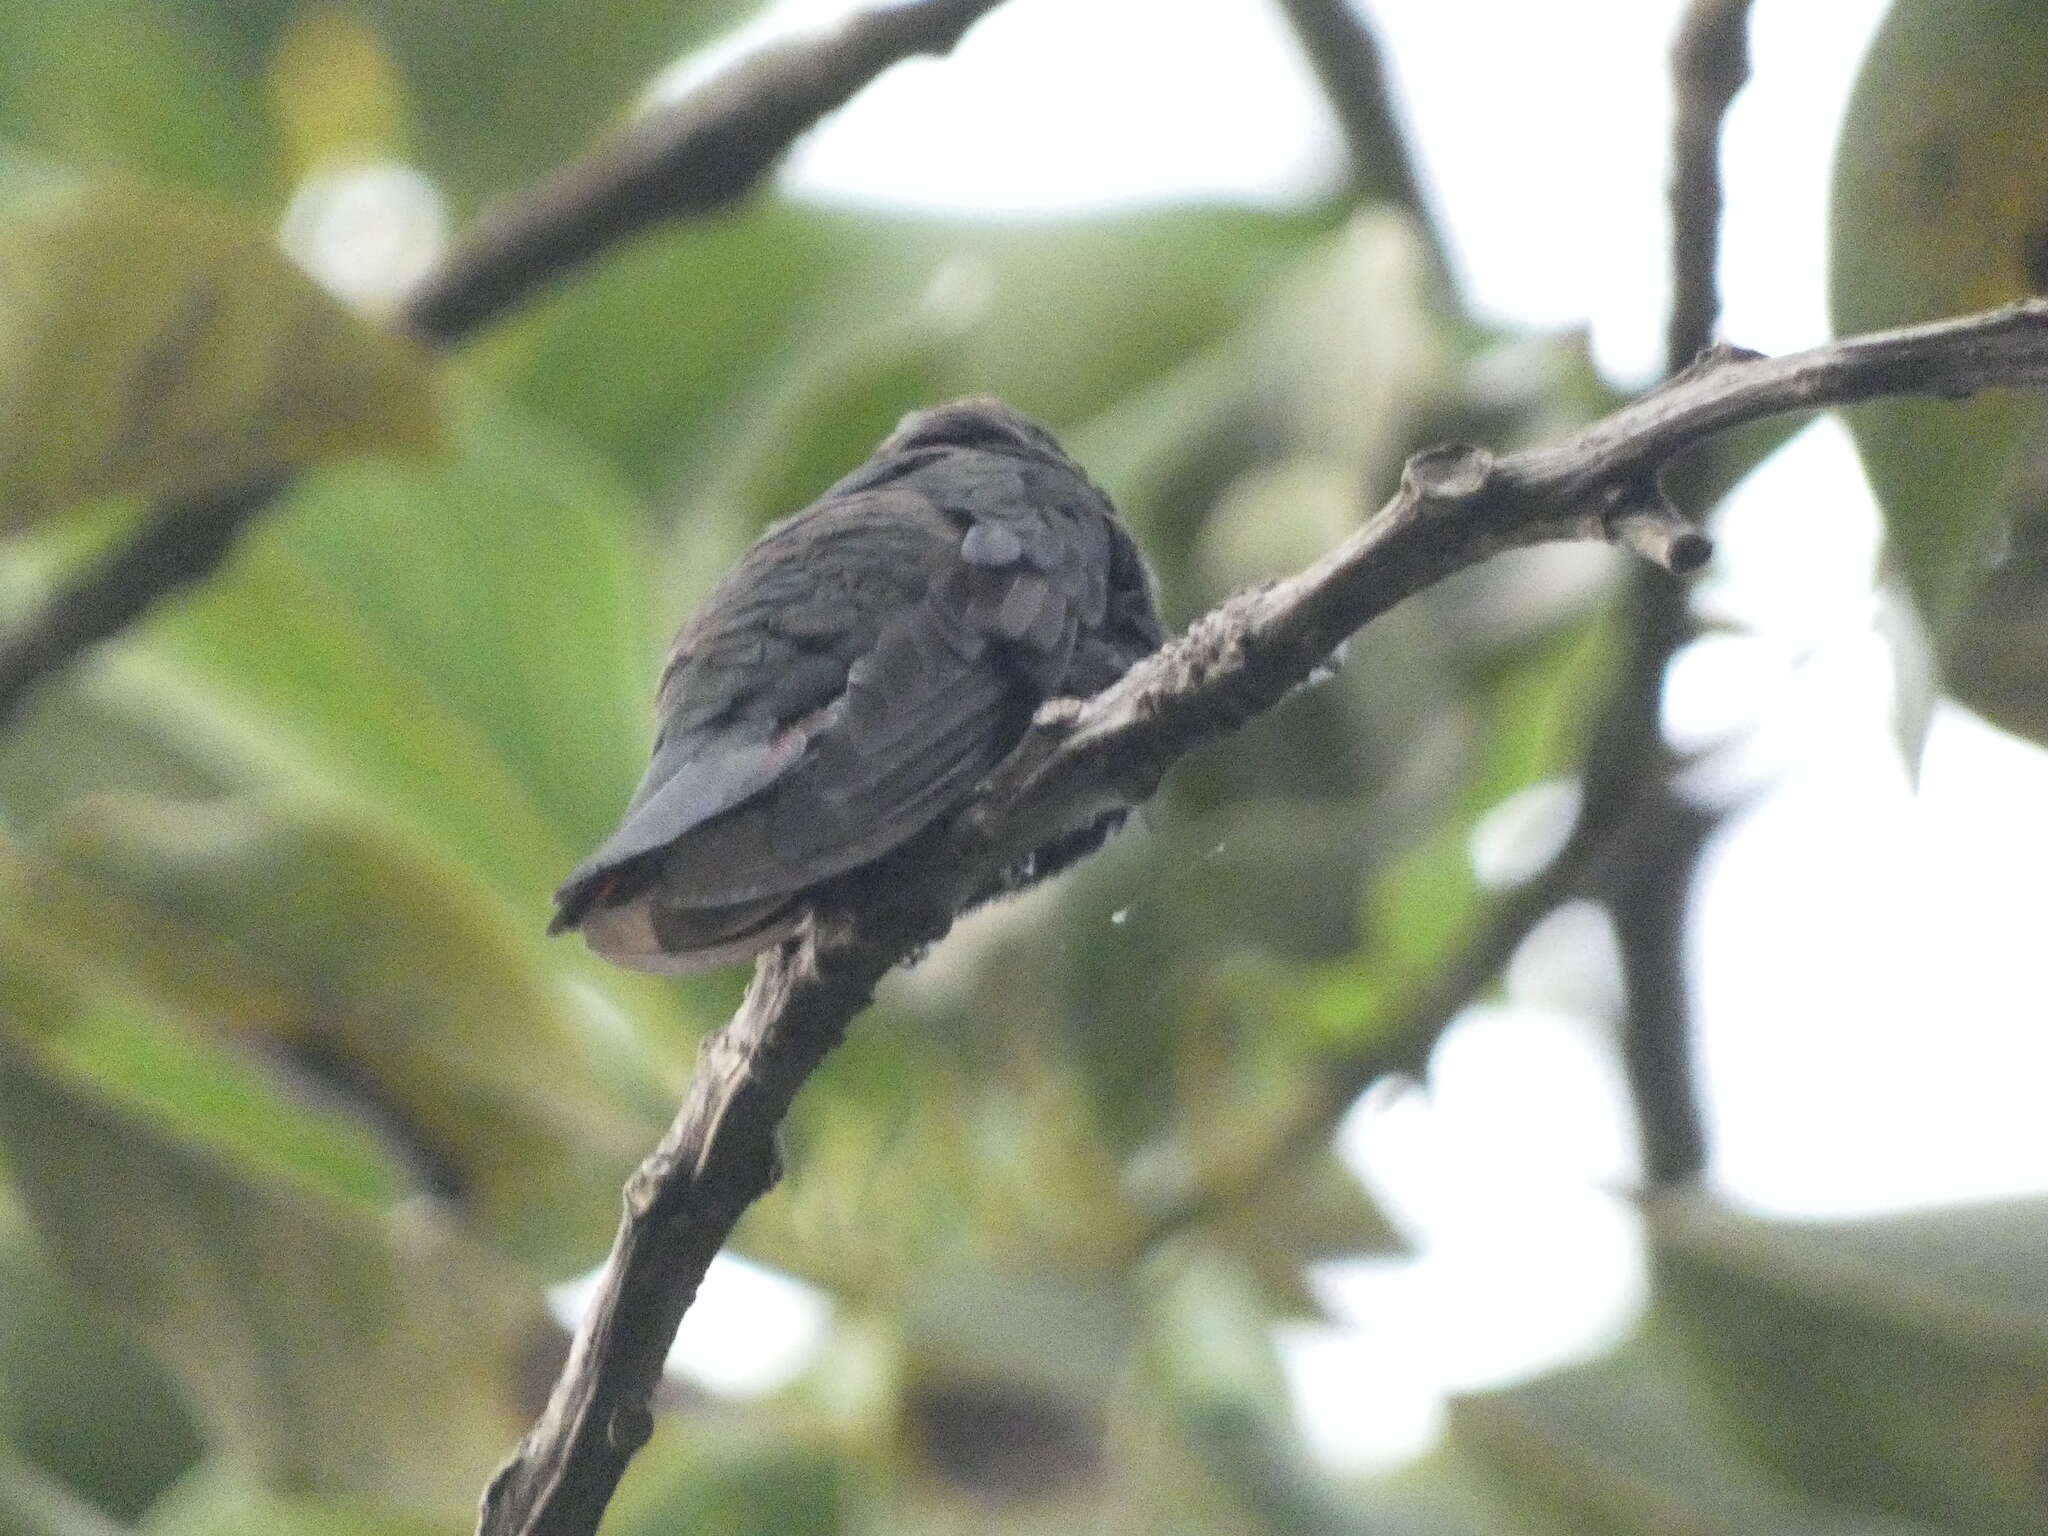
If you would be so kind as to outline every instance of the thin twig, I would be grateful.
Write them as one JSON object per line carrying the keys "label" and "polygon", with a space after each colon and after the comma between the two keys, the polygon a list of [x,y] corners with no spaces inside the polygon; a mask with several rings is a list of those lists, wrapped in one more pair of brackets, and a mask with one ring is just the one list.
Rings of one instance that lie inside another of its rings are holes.
{"label": "thin twig", "polygon": [[1666,333],[1667,372],[1676,372],[1711,343],[1721,307],[1717,276],[1721,242],[1723,199],[1719,149],[1725,114],[1749,77],[1748,22],[1753,0],[1694,0],[1683,19],[1672,49],[1674,100],[1673,170],[1669,196],[1672,230],[1673,293]]}
{"label": "thin twig", "polygon": [[1506,549],[1562,538],[1614,538],[1627,518],[1681,519],[1654,489],[1662,465],[1714,434],[1764,417],[1910,393],[1955,398],[1992,386],[2048,386],[2048,301],[2028,301],[1990,313],[1840,342],[1776,360],[1719,348],[1676,378],[1562,443],[1496,459],[1478,448],[1442,448],[1411,459],[1398,494],[1352,538],[1296,576],[1231,598],[1095,698],[1045,705],[1021,744],[958,814],[894,858],[884,876],[816,915],[804,935],[762,961],[739,1015],[706,1044],[695,1083],[669,1136],[629,1184],[625,1215],[593,1306],[544,1414],[490,1488],[481,1529],[488,1536],[588,1536],[618,1473],[652,1425],[646,1400],[688,1302],[746,1205],[773,1181],[775,1128],[804,1080],[841,1036],[882,974],[945,933],[955,908],[1027,852],[1151,794],[1168,768],[1191,750],[1233,732],[1305,681],[1349,634],[1429,584]]}
{"label": "thin twig", "polygon": [[1391,204],[1409,210],[1425,240],[1437,274],[1447,281],[1451,270],[1439,223],[1432,217],[1410,150],[1393,106],[1391,87],[1377,38],[1362,12],[1348,0],[1280,0],[1281,6],[1315,70],[1342,131],[1348,150],[1352,183],[1361,200]]}
{"label": "thin twig", "polygon": [[736,1016],[704,1042],[691,1088],[666,1136],[625,1187],[624,1214],[600,1294],[578,1332],[546,1410],[486,1490],[479,1533],[595,1533],[626,1465],[653,1431],[650,1401],[678,1326],[713,1258],[744,1211],[773,1185],[779,1168],[775,1133],[796,1092],[866,1004],[876,983],[922,930],[893,926],[870,934],[865,945],[793,945],[763,959]]}
{"label": "thin twig", "polygon": [[[945,51],[1001,0],[910,0],[856,15],[830,32],[761,49],[663,111],[651,113],[609,142],[485,216],[411,295],[399,320],[406,329],[429,343],[454,344],[531,297],[545,284],[655,223],[701,217],[735,201],[759,182],[795,139],[891,65],[913,55]],[[32,689],[142,617],[175,589],[210,576],[227,560],[243,532],[285,488],[290,476],[280,473],[214,495],[169,499],[154,507],[129,539],[54,593],[0,642],[0,727],[4,725]]]}
{"label": "thin twig", "polygon": [[671,106],[649,113],[612,140],[486,214],[406,300],[405,326],[426,340],[456,342],[593,256],[660,222],[705,216],[736,201],[758,184],[796,138],[894,64],[914,55],[943,53],[1002,0],[915,0],[856,14],[829,32],[766,47]]}
{"label": "thin twig", "polygon": [[[1710,1153],[1694,1075],[1693,1015],[1686,983],[1685,925],[1697,863],[1722,814],[1685,796],[1674,781],[1681,765],[1663,741],[1660,719],[1663,682],[1669,660],[1696,633],[1684,593],[1636,574],[1628,598],[1629,688],[1614,704],[1618,727],[1633,734],[1644,760],[1627,785],[1615,784],[1606,792],[1639,802],[1635,854],[1617,864],[1603,891],[1617,934],[1625,1003],[1620,1033],[1622,1062],[1637,1123],[1646,1185],[1657,1188],[1685,1182],[1703,1173]],[[1670,190],[1673,292],[1666,339],[1668,373],[1677,373],[1711,343],[1720,310],[1718,271],[1723,209],[1720,144],[1726,113],[1749,76],[1747,33],[1751,0],[1692,0],[1671,50],[1674,93],[1673,169]],[[1709,476],[1711,445],[1674,471],[1668,488],[1682,499],[1694,499]]]}
{"label": "thin twig", "polygon": [[1721,810],[1688,800],[1666,777],[1651,782],[1637,822],[1641,844],[1600,889],[1612,916],[1620,958],[1625,1005],[1620,1032],[1621,1061],[1635,1117],[1641,1152],[1643,1185],[1648,1189],[1667,1188],[1696,1179],[1705,1169],[1710,1151],[1696,1085],[1685,937],[1693,879],[1701,853],[1722,819]]}
{"label": "thin twig", "polygon": [[1460,1013],[1496,979],[1522,943],[1542,919],[1588,884],[1599,855],[1613,843],[1617,829],[1582,813],[1564,845],[1538,874],[1499,897],[1437,970],[1415,983],[1376,1020],[1370,1044],[1320,1060],[1302,1096],[1256,1146],[1237,1151],[1228,1164],[1149,1212],[1134,1247],[1146,1252],[1172,1235],[1262,1193],[1308,1155],[1326,1146],[1352,1104],[1372,1085],[1386,1078],[1422,1079],[1436,1042]]}
{"label": "thin twig", "polygon": [[0,647],[0,725],[9,720],[37,685],[95,645],[117,634],[170,592],[204,578],[220,565],[251,521],[280,493],[288,477],[270,474],[223,492],[160,502],[130,537],[75,579],[51,593]]}

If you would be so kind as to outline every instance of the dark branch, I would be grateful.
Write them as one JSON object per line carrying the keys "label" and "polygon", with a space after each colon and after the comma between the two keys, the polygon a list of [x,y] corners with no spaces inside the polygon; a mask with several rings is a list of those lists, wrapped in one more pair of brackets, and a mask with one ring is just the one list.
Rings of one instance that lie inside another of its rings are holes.
{"label": "dark branch", "polygon": [[1310,1087],[1261,1145],[1236,1154],[1228,1168],[1149,1213],[1137,1246],[1146,1251],[1174,1233],[1256,1196],[1306,1156],[1326,1146],[1356,1099],[1376,1082],[1389,1077],[1423,1078],[1434,1046],[1452,1022],[1497,979],[1518,948],[1543,918],[1594,882],[1599,857],[1613,845],[1620,829],[1583,810],[1564,846],[1537,875],[1499,897],[1440,969],[1414,984],[1375,1021],[1369,1045],[1320,1061]]}
{"label": "dark branch", "polygon": [[1675,123],[1670,207],[1672,228],[1673,294],[1666,335],[1667,371],[1676,372],[1711,343],[1720,308],[1717,278],[1723,205],[1719,147],[1726,111],[1749,77],[1748,21],[1752,0],[1694,0],[1683,20],[1672,50]]}
{"label": "dark branch", "polygon": [[549,1403],[511,1460],[498,1473],[483,1498],[481,1536],[565,1536],[596,1531],[621,1475],[653,1430],[649,1403],[677,1329],[710,1263],[745,1210],[772,1186],[778,1173],[776,1131],[796,1092],[866,1004],[877,981],[923,932],[914,924],[870,929],[863,944],[798,943],[763,958],[737,1015],[704,1043],[689,1094],[667,1134],[626,1186],[623,1216],[599,1297],[578,1333]]}
{"label": "dark branch", "polygon": [[0,725],[11,719],[36,685],[90,648],[120,631],[177,588],[200,580],[217,568],[249,522],[282,490],[286,476],[266,476],[225,492],[161,502],[129,538],[77,579],[53,591],[0,647]]}
{"label": "dark branch", "polygon": [[1450,264],[1436,220],[1432,217],[1409,148],[1392,104],[1392,94],[1376,35],[1351,0],[1279,0],[1320,81],[1341,128],[1348,149],[1352,184],[1362,201],[1388,203],[1412,212],[1427,243],[1438,275],[1448,278]]}
{"label": "dark branch", "polygon": [[[657,222],[700,217],[734,201],[759,181],[795,139],[891,65],[914,54],[944,51],[1001,0],[912,0],[857,15],[829,33],[764,49],[506,204],[483,220],[413,292],[400,318],[405,327],[429,342],[452,344],[529,298],[545,283]],[[159,504],[129,539],[56,593],[0,643],[0,726],[34,687],[138,619],[173,589],[208,577],[223,565],[242,533],[289,481],[279,473],[258,484]]]}
{"label": "dark branch", "polygon": [[739,1015],[707,1043],[696,1080],[670,1134],[629,1185],[626,1213],[594,1305],[545,1413],[490,1489],[481,1530],[488,1535],[591,1533],[621,1468],[650,1430],[647,1394],[706,1268],[746,1206],[773,1181],[775,1128],[798,1090],[888,970],[945,933],[958,906],[1023,855],[1093,821],[1104,809],[1138,804],[1181,756],[1236,729],[1308,679],[1347,635],[1430,583],[1506,549],[1554,539],[1616,537],[1616,516],[1637,510],[1664,462],[1717,432],[1768,416],[1905,393],[1957,397],[1988,386],[2048,385],[2048,301],[2030,301],[1987,314],[1845,341],[1773,361],[1725,349],[1567,442],[1498,459],[1472,448],[1439,449],[1411,460],[1399,493],[1353,537],[1299,575],[1231,598],[1097,697],[1047,704],[1020,745],[961,812],[897,856],[878,883],[888,894],[819,913],[802,937],[762,961]]}
{"label": "dark branch", "polygon": [[1695,1081],[1691,1003],[1687,985],[1685,926],[1699,856],[1721,820],[1721,811],[1690,801],[1664,777],[1644,784],[1641,809],[1630,832],[1634,844],[1601,891],[1612,915],[1620,958],[1626,1010],[1621,1030],[1621,1056],[1641,1146],[1643,1182],[1648,1189],[1666,1188],[1692,1180],[1705,1170],[1709,1149]]}
{"label": "dark branch", "polygon": [[407,299],[402,319],[416,335],[438,342],[455,342],[593,256],[662,221],[703,216],[742,198],[771,170],[792,141],[890,67],[910,55],[949,52],[966,30],[1002,0],[916,0],[857,14],[829,33],[766,48],[672,106],[646,115],[619,136],[485,215]]}
{"label": "dark branch", "polygon": [[1293,578],[1230,599],[1157,657],[1149,658],[1064,723],[1056,716],[1037,727],[984,796],[980,819],[1008,830],[999,849],[1018,854],[1105,807],[1148,795],[1171,762],[1269,708],[1321,664],[1345,637],[1417,590],[1504,549],[1559,539],[1607,539],[1615,511],[1630,508],[1663,464],[1713,435],[1767,417],[1905,395],[1958,399],[1985,388],[2048,385],[2048,300],[2029,300],[1982,314],[1844,340],[1774,360],[1726,347],[1567,441],[1497,459],[1476,448],[1439,449],[1412,459],[1401,491],[1351,539]]}
{"label": "dark branch", "polygon": [[[1612,708],[1615,733],[1633,737],[1639,762],[1625,783],[1610,779],[1595,792],[1637,805],[1630,858],[1621,861],[1603,892],[1616,929],[1623,981],[1622,1062],[1638,1127],[1645,1182],[1656,1188],[1683,1182],[1704,1172],[1709,1151],[1693,1068],[1693,1015],[1685,980],[1685,923],[1699,857],[1721,814],[1689,799],[1674,781],[1680,766],[1664,742],[1659,719],[1667,662],[1695,633],[1684,593],[1637,576],[1628,598],[1630,660]],[[1749,76],[1747,31],[1751,0],[1694,0],[1682,22],[1671,53],[1675,106],[1670,200],[1673,292],[1666,342],[1668,372],[1677,374],[1710,345],[1720,309],[1718,270],[1723,204],[1719,145],[1727,110]],[[1673,473],[1670,488],[1683,499],[1697,499],[1711,471],[1712,444]]]}

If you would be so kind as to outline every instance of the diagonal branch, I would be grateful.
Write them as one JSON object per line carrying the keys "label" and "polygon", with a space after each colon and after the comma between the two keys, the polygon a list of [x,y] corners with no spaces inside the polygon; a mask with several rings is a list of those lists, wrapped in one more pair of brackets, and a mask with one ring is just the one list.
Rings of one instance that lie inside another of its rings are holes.
{"label": "diagonal branch", "polygon": [[593,256],[661,222],[705,216],[740,199],[771,170],[792,142],[894,64],[914,55],[949,52],[967,30],[1002,0],[917,0],[857,13],[832,31],[763,48],[668,108],[649,113],[616,137],[485,215],[408,298],[402,315],[406,327],[427,340],[455,342]]}
{"label": "diagonal branch", "polygon": [[[702,217],[741,198],[769,172],[794,140],[896,62],[915,55],[948,51],[968,28],[1002,0],[908,0],[857,14],[832,31],[765,48],[485,216],[419,285],[402,308],[401,325],[426,342],[456,344],[533,296],[543,286],[610,247],[661,222]],[[165,499],[127,540],[49,597],[0,642],[0,727],[12,717],[33,688],[145,615],[177,587],[204,579],[220,569],[245,531],[290,482],[282,471],[257,485],[235,486],[210,495]]]}
{"label": "diagonal branch", "polygon": [[1426,242],[1436,274],[1447,280],[1451,269],[1441,229],[1431,214],[1410,149],[1395,112],[1390,84],[1376,34],[1352,0],[1280,0],[1281,7],[1315,70],[1342,131],[1349,154],[1351,184],[1362,201],[1387,203],[1409,211]]}
{"label": "diagonal branch", "polygon": [[1112,809],[1140,803],[1185,753],[1230,733],[1304,683],[1349,634],[1429,584],[1507,548],[1564,538],[1630,539],[1697,559],[1705,546],[1655,487],[1664,463],[1716,433],[1769,416],[1909,393],[1954,398],[1991,386],[2048,386],[2048,301],[2030,301],[1985,314],[1840,342],[1776,360],[1720,348],[1644,397],[1562,443],[1498,458],[1467,446],[1434,450],[1411,459],[1398,494],[1354,536],[1297,576],[1231,598],[1097,697],[1045,705],[1023,742],[960,812],[815,913],[806,934],[762,960],[739,1014],[705,1044],[696,1079],[668,1136],[628,1185],[625,1214],[598,1293],[544,1413],[487,1491],[480,1530],[487,1536],[585,1536],[594,1531],[619,1473],[652,1429],[647,1396],[706,1268],[744,1211],[774,1181],[774,1131],[802,1083],[835,1044],[885,973],[946,933],[956,909],[1020,857]]}
{"label": "diagonal branch", "polygon": [[1670,190],[1673,297],[1666,332],[1666,367],[1674,372],[1711,343],[1720,308],[1718,281],[1723,201],[1719,148],[1725,115],[1749,77],[1748,24],[1753,0],[1692,0],[1671,49],[1674,99],[1673,170]]}
{"label": "diagonal branch", "polygon": [[[1698,860],[1723,812],[1694,802],[1674,782],[1679,766],[1660,729],[1663,682],[1669,660],[1695,633],[1685,595],[1636,576],[1628,597],[1630,659],[1610,711],[1612,735],[1630,740],[1637,765],[1625,781],[1589,786],[1588,804],[1599,797],[1636,806],[1634,841],[1600,891],[1612,916],[1620,954],[1625,1008],[1620,1032],[1622,1063],[1638,1128],[1644,1179],[1653,1188],[1679,1183],[1700,1175],[1708,1160],[1708,1141],[1694,1080],[1691,1007],[1686,985],[1685,927]],[[1666,335],[1667,370],[1675,373],[1711,343],[1720,310],[1718,279],[1723,200],[1719,142],[1727,111],[1749,77],[1748,28],[1752,0],[1691,0],[1670,55],[1675,103],[1670,203],[1673,294]],[[1674,471],[1667,483],[1675,494],[1696,501],[1713,468],[1711,447]]]}
{"label": "diagonal branch", "polygon": [[7,721],[38,684],[92,647],[120,632],[175,589],[201,580],[218,568],[245,529],[282,490],[287,477],[269,474],[225,491],[187,498],[167,498],[154,507],[134,533],[86,571],[48,596],[30,619],[0,643],[0,723]]}

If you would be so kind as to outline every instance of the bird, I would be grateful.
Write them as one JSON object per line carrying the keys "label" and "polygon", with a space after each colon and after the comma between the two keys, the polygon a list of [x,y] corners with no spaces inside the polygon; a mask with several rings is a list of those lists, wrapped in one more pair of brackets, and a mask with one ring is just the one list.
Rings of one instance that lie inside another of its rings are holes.
{"label": "bird", "polygon": [[[1151,568],[1111,502],[1044,427],[994,397],[973,397],[909,413],[866,461],[802,510],[771,525],[716,584],[676,637],[660,680],[652,759],[617,828],[557,889],[550,933],[579,929],[592,951],[622,966],[670,974],[703,970],[747,959],[798,934],[820,890],[885,856],[956,807],[1019,741],[1044,700],[1097,693],[1164,641]],[[1113,812],[1001,875],[991,895],[1026,885],[1099,845],[1122,818]]]}

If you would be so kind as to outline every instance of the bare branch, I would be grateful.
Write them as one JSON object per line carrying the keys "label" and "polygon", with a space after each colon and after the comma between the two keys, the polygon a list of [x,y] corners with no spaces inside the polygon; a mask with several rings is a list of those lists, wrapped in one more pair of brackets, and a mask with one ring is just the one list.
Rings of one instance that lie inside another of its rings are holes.
{"label": "bare branch", "polygon": [[828,901],[804,936],[763,959],[739,1015],[707,1043],[696,1080],[669,1136],[628,1185],[627,1210],[598,1294],[546,1411],[488,1492],[481,1531],[488,1536],[591,1533],[622,1466],[650,1431],[647,1393],[708,1264],[747,1204],[773,1182],[775,1125],[886,971],[944,934],[958,906],[1026,852],[1150,794],[1169,767],[1192,749],[1230,733],[1301,685],[1348,635],[1419,589],[1505,549],[1553,539],[1615,537],[1614,514],[1637,507],[1664,462],[1717,432],[1765,417],[1905,393],[1957,397],[1988,386],[2048,386],[2048,301],[2028,301],[1985,314],[1835,343],[1774,361],[1722,348],[1648,395],[1563,443],[1497,459],[1476,448],[1443,448],[1411,459],[1400,492],[1354,537],[1296,576],[1231,598],[1097,697],[1045,705],[1022,743],[958,814]]}
{"label": "bare branch", "polygon": [[1748,20],[1753,0],[1692,0],[1672,49],[1675,123],[1670,207],[1672,227],[1673,297],[1666,333],[1667,371],[1675,372],[1711,343],[1720,308],[1717,280],[1723,200],[1718,147],[1727,110],[1749,77]]}
{"label": "bare branch", "polygon": [[72,582],[57,588],[0,646],[0,725],[9,720],[39,683],[95,645],[119,632],[177,588],[198,581],[217,569],[248,524],[281,492],[287,477],[273,474],[217,494],[161,502],[127,540]]}
{"label": "bare branch", "polygon": [[[1632,735],[1638,767],[1624,783],[1610,778],[1600,793],[1638,806],[1630,858],[1619,860],[1604,890],[1620,950],[1625,1009],[1621,1030],[1622,1060],[1638,1127],[1646,1183],[1661,1187],[1694,1178],[1707,1166],[1708,1146],[1693,1073],[1692,1011],[1685,983],[1685,921],[1699,856],[1722,814],[1693,802],[1674,783],[1678,764],[1661,737],[1660,710],[1666,664],[1695,633],[1684,594],[1637,576],[1629,600],[1630,659],[1611,711],[1616,735]],[[1673,292],[1666,338],[1667,372],[1678,373],[1711,343],[1720,308],[1718,272],[1723,203],[1719,145],[1726,113],[1749,76],[1748,23],[1752,0],[1692,0],[1671,50],[1674,97],[1673,171],[1670,190]],[[1695,497],[1711,466],[1697,454],[1672,479],[1680,497]]]}
{"label": "bare branch", "polygon": [[1279,0],[1319,79],[1348,144],[1352,184],[1362,201],[1389,203],[1412,212],[1428,246],[1437,274],[1448,280],[1451,269],[1441,230],[1432,215],[1392,101],[1392,94],[1375,33],[1352,0]]}
{"label": "bare branch", "polygon": [[424,339],[455,342],[587,259],[662,221],[701,217],[737,201],[762,179],[796,138],[894,64],[914,55],[943,53],[1002,0],[916,0],[858,13],[830,32],[765,48],[670,107],[646,115],[613,140],[487,213],[407,299],[403,323]]}
{"label": "bare branch", "polygon": [[[1327,1059],[1303,1100],[1262,1145],[1236,1157],[1221,1177],[1151,1215],[1145,1245],[1248,1195],[1328,1139],[1354,1099],[1377,1079],[1392,1075],[1422,1076],[1436,1041],[1468,1004],[1492,983],[1539,921],[1575,895],[1605,897],[1618,925],[1627,1001],[1623,1051],[1641,1131],[1646,1175],[1653,1184],[1681,1180],[1705,1166],[1705,1137],[1691,1085],[1689,1006],[1683,983],[1682,928],[1694,863],[1719,817],[1679,796],[1670,781],[1675,766],[1661,736],[1660,705],[1667,660],[1692,633],[1684,590],[1656,572],[1638,568],[1625,595],[1626,656],[1587,749],[1579,814],[1564,846],[1534,878],[1500,897],[1438,971],[1385,1011],[1367,1047]],[[1715,284],[1720,212],[1719,121],[1747,73],[1742,39],[1749,0],[1698,0],[1673,51],[1679,90],[1673,188],[1675,295],[1668,372],[1679,373],[1708,345],[1719,302]],[[1607,520],[1608,536],[1667,571],[1685,573],[1706,562],[1712,546],[1654,479],[1613,493],[1622,509]],[[1697,451],[1673,482],[1682,499],[1705,479]]]}
{"label": "bare branch", "polygon": [[2029,300],[1982,314],[1848,339],[1773,360],[1730,348],[1713,349],[1688,370],[1564,442],[1496,459],[1476,448],[1439,449],[1412,459],[1401,491],[1353,537],[1302,573],[1260,590],[1234,596],[1085,707],[1041,723],[995,779],[979,815],[1008,834],[992,838],[1003,852],[1018,852],[1112,804],[1148,795],[1172,761],[1270,707],[1323,663],[1346,636],[1421,588],[1504,549],[1557,539],[1607,537],[1610,512],[1629,505],[1662,464],[1712,435],[1765,417],[1904,395],[1962,398],[1981,389],[2048,384],[2048,301]]}
{"label": "bare branch", "polygon": [[[855,15],[832,32],[763,49],[662,112],[652,113],[603,146],[486,215],[409,297],[400,322],[423,340],[452,345],[532,296],[541,286],[610,247],[662,221],[702,217],[734,201],[758,183],[795,139],[891,65],[913,55],[945,51],[1001,0],[911,0]],[[174,589],[210,576],[227,560],[242,533],[290,481],[282,472],[256,484],[160,503],[126,541],[61,589],[11,633],[0,638],[0,726],[34,687],[134,622]]]}
{"label": "bare branch", "polygon": [[1628,858],[1619,860],[1601,892],[1612,914],[1620,956],[1626,1009],[1621,1030],[1621,1055],[1641,1147],[1643,1183],[1649,1188],[1665,1188],[1695,1179],[1707,1167],[1708,1143],[1695,1084],[1691,1005],[1686,983],[1685,925],[1698,858],[1722,818],[1722,811],[1690,802],[1665,778],[1646,784]]}
{"label": "bare branch", "polygon": [[708,1267],[743,1212],[773,1185],[779,1168],[775,1134],[795,1094],[868,1000],[877,981],[921,937],[919,925],[882,922],[856,944],[819,937],[763,957],[737,1015],[703,1044],[691,1088],[667,1135],[627,1183],[622,1220],[599,1297],[578,1333],[549,1402],[513,1457],[495,1476],[482,1501],[479,1536],[559,1536],[596,1531],[621,1475],[653,1430],[649,1402],[678,1327]]}

